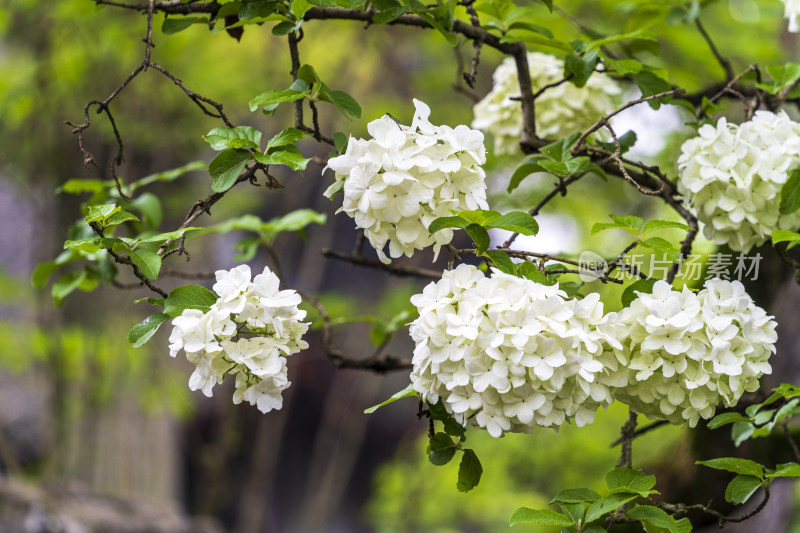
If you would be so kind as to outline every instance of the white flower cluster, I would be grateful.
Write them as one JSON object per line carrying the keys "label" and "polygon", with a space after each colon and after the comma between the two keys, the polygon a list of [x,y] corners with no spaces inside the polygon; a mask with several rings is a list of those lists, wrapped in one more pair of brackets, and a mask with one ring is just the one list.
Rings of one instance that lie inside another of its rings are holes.
{"label": "white flower cluster", "polygon": [[[586,130],[598,119],[614,110],[616,102],[622,91],[618,84],[604,73],[594,73],[581,89],[568,82],[548,89],[536,99],[535,123],[537,135],[543,138],[565,137],[573,133]],[[520,90],[516,66],[513,58],[506,58],[493,74],[493,87],[490,93],[473,107],[474,117],[472,127],[491,133],[494,138],[494,150],[496,154],[517,152],[522,131],[522,114],[519,100]],[[559,81],[564,78],[564,62],[551,55],[530,51],[527,57],[534,92]]]}
{"label": "white flower cluster", "polygon": [[289,387],[287,372],[286,357],[309,347],[301,338],[310,324],[301,322],[307,313],[298,309],[301,298],[294,290],[280,290],[278,277],[267,268],[251,281],[251,270],[246,264],[227,271],[217,271],[213,290],[219,297],[207,313],[189,308],[173,320],[173,328],[170,338],[170,355],[174,357],[181,349],[185,352],[188,360],[197,366],[189,381],[190,390],[200,390],[210,398],[214,385],[222,382],[226,374],[236,374],[234,403],[238,404],[245,400],[265,413],[282,407],[282,391]]}
{"label": "white flower cluster", "polygon": [[384,263],[390,262],[383,250],[388,240],[390,257],[411,256],[415,250],[434,245],[435,252],[452,240],[453,229],[444,229],[430,235],[427,228],[434,219],[451,215],[451,211],[487,209],[484,164],[486,159],[482,133],[463,125],[454,128],[432,125],[429,120],[430,107],[415,98],[414,103],[416,110],[411,126],[403,126],[387,115],[368,124],[368,131],[373,138],[368,140],[350,138],[346,153],[329,160],[328,167],[335,171],[335,182],[324,194],[330,198],[343,187],[343,206],[339,209],[354,219],[357,227],[364,229],[366,236]]}
{"label": "white flower cluster", "polygon": [[680,174],[678,189],[698,211],[698,219],[704,223],[704,235],[717,244],[727,244],[732,250],[744,252],[767,241],[774,230],[793,230],[800,227],[800,212],[782,216],[778,209],[783,184],[787,181],[790,172],[800,164],[800,123],[794,122],[783,111],[777,114],[766,111],[757,111],[753,119],[740,125],[729,124],[723,116],[715,126],[708,124],[700,128],[699,136],[686,141],[682,146],[678,164]]}
{"label": "white flower cluster", "polygon": [[785,17],[788,21],[788,31],[791,32],[796,33],[800,30],[800,26],[798,23],[798,17],[800,17],[800,0],[782,0],[785,5]]}
{"label": "white flower cluster", "polygon": [[420,317],[411,324],[411,338],[416,342],[411,379],[415,389],[427,401],[436,403],[441,397],[445,407],[459,422],[485,428],[495,438],[506,432],[530,432],[536,426],[557,426],[572,418],[580,426],[593,421],[596,408],[612,403],[611,391],[599,378],[606,370],[600,359],[609,341],[619,348],[623,347],[602,331],[605,321],[602,304],[597,294],[578,300],[569,300],[557,285],[547,286],[496,271],[488,278],[475,267],[463,264],[454,270],[445,272],[441,280],[430,284],[410,301],[418,308]]}
{"label": "white flower cluster", "polygon": [[623,312],[605,314],[596,292],[580,300],[567,299],[557,285],[547,286],[496,271],[489,278],[474,267],[462,264],[410,300],[419,309],[419,318],[412,323],[410,333],[415,343],[411,380],[415,390],[429,403],[440,401],[459,423],[485,428],[495,438],[506,432],[529,432],[536,426],[558,426],[571,419],[579,426],[592,422],[597,408],[608,406],[615,398],[632,406],[637,412],[694,427],[700,418],[710,418],[719,402],[732,407],[745,391],[756,391],[761,375],[772,371],[767,361],[776,343],[775,322],[749,298],[740,282],[713,280],[698,294],[674,291],[667,282],[657,281],[652,294],[642,294]]}
{"label": "white flower cluster", "polygon": [[720,402],[729,407],[734,406],[745,391],[752,392],[758,389],[760,376],[771,373],[768,359],[775,350],[776,324],[766,312],[754,303],[740,282],[715,279],[708,282],[697,295],[685,287],[680,293],[663,280],[655,283],[652,294],[640,294],[636,300],[619,314],[619,320],[627,332],[627,337],[622,340],[623,350],[616,352],[621,368],[627,375],[615,393],[617,399],[632,406],[635,411],[678,424],[686,422],[693,428],[701,418],[709,419]]}

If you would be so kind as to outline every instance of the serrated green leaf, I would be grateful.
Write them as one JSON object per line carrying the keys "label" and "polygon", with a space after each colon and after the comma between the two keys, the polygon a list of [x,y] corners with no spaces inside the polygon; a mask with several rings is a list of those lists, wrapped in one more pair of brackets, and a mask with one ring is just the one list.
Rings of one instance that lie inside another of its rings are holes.
{"label": "serrated green leaf", "polygon": [[157,313],[148,317],[141,322],[133,326],[128,333],[128,341],[132,344],[134,348],[138,348],[148,342],[166,320],[170,319],[170,316],[165,313]]}
{"label": "serrated green leaf", "polygon": [[635,470],[625,467],[617,467],[606,475],[606,483],[609,490],[614,493],[635,493],[643,497],[649,496],[656,481],[655,476],[645,474],[640,470]]}
{"label": "serrated green leaf", "polygon": [[668,241],[659,237],[651,237],[651,238],[640,241],[641,246],[652,250],[655,252],[663,254],[673,261],[680,261],[680,250],[676,248]]}
{"label": "serrated green leaf", "polygon": [[233,186],[244,169],[247,163],[253,156],[249,151],[241,149],[226,149],[218,154],[209,165],[209,172],[213,179],[211,190],[215,192],[225,192]]}
{"label": "serrated green leaf", "polygon": [[272,148],[293,144],[297,141],[310,134],[307,132],[294,128],[287,128],[276,135],[269,140],[266,147],[267,152]]}
{"label": "serrated green leaf", "polygon": [[101,205],[93,205],[85,207],[85,219],[86,223],[97,222],[103,222],[113,214],[121,210],[121,208],[114,204],[103,204]]}
{"label": "serrated green leaf", "polygon": [[238,12],[238,18],[241,20],[248,20],[256,18],[264,18],[269,16],[275,12],[278,4],[272,0],[245,0],[242,4]]}
{"label": "serrated green leaf", "polygon": [[593,502],[586,511],[585,522],[589,523],[615,510],[640,496],[636,494],[628,494],[618,493],[616,494],[610,494],[599,499]]}
{"label": "serrated green leaf", "polygon": [[[669,83],[652,72],[648,71],[643,71],[630,76],[641,91],[643,97],[648,97],[670,91],[672,88]],[[654,109],[659,109],[662,102],[668,102],[671,97],[667,97],[657,100],[651,100],[647,103]]]}
{"label": "serrated green leaf", "polygon": [[307,88],[302,91],[291,89],[280,91],[273,90],[262,93],[251,100],[250,99],[249,106],[250,110],[253,111],[263,106],[273,105],[298,100],[308,95],[310,92]]}
{"label": "serrated green leaf", "polygon": [[787,180],[781,188],[781,196],[779,209],[780,215],[789,215],[800,209],[800,169],[795,169],[791,171]]}
{"label": "serrated green leaf", "polygon": [[461,492],[468,492],[478,485],[480,481],[483,472],[481,463],[472,449],[464,449],[459,467],[458,476],[457,489]]}
{"label": "serrated green leaf", "polygon": [[239,126],[234,128],[221,127],[212,129],[209,133],[202,137],[210,145],[213,150],[223,150],[227,148],[252,148],[260,151],[262,132],[250,126]]}
{"label": "serrated green leaf", "polygon": [[771,236],[773,245],[777,244],[781,242],[788,242],[787,250],[792,248],[800,243],[800,233],[784,230],[777,230],[772,232]]}
{"label": "serrated green leaf", "polygon": [[187,285],[173,289],[169,294],[165,304],[164,312],[171,317],[179,316],[185,309],[198,309],[205,312],[217,301],[217,296],[211,291],[200,285]]}
{"label": "serrated green leaf", "polygon": [[430,450],[428,456],[431,463],[437,466],[448,464],[455,454],[456,450],[456,444],[448,434],[441,432],[437,432],[429,442],[429,448]]}
{"label": "serrated green leaf", "polygon": [[726,486],[725,497],[726,501],[737,505],[746,502],[762,484],[762,478],[750,475],[738,475]]}
{"label": "serrated green leaf", "polygon": [[149,250],[140,249],[135,251],[129,251],[128,254],[133,263],[139,268],[146,277],[152,280],[157,279],[161,268],[162,258],[156,253]]}
{"label": "serrated green leaf", "polygon": [[551,504],[556,503],[582,503],[586,502],[590,503],[600,499],[600,494],[588,488],[580,488],[576,489],[565,489],[556,494],[550,502]]}
{"label": "serrated green leaf", "polygon": [[776,478],[781,477],[793,478],[800,477],[800,464],[793,462],[789,462],[791,463],[778,464],[774,470],[766,474],[766,477],[772,479]]}
{"label": "serrated green leaf", "polygon": [[651,220],[646,223],[643,228],[641,234],[642,236],[648,233],[659,230],[664,229],[671,229],[671,228],[684,230],[685,231],[690,231],[691,227],[683,223],[663,220]]}
{"label": "serrated green leaf", "polygon": [[510,520],[510,525],[514,525],[518,523],[528,522],[545,526],[562,527],[568,527],[574,525],[574,522],[565,515],[556,511],[545,509],[540,510],[521,507],[514,511]]}
{"label": "serrated green leaf", "polygon": [[301,155],[288,151],[276,151],[266,155],[265,154],[257,153],[253,156],[257,162],[267,165],[284,165],[296,171],[305,170],[309,161],[311,161],[311,158],[305,158]]}
{"label": "serrated green leaf", "polygon": [[755,431],[755,426],[748,422],[738,421],[740,422],[734,422],[731,429],[731,438],[737,448],[743,442],[752,436]]}

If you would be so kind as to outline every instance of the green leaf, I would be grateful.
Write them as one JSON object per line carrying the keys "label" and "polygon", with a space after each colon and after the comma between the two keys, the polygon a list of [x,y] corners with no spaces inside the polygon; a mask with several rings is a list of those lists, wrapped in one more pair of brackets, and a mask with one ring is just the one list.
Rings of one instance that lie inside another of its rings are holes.
{"label": "green leaf", "polygon": [[104,226],[107,227],[118,225],[124,222],[133,220],[134,221],[139,221],[139,218],[134,215],[133,214],[123,210],[120,210],[115,212],[106,219],[103,223]]}
{"label": "green leaf", "polygon": [[156,253],[149,250],[140,249],[136,251],[129,251],[128,254],[133,263],[139,268],[146,277],[152,280],[157,279],[161,268],[162,258]]}
{"label": "green leaf", "polygon": [[54,262],[44,262],[37,265],[31,277],[31,283],[34,288],[41,289],[45,287],[51,275],[59,266]]}
{"label": "green leaf", "polygon": [[752,436],[755,431],[755,426],[748,422],[739,421],[733,424],[731,430],[731,438],[737,448],[743,442]]}
{"label": "green leaf", "polygon": [[537,162],[543,160],[543,158],[531,158],[529,159],[514,171],[507,189],[507,192],[511,192],[518,187],[522,180],[534,173],[542,172],[546,172],[548,171]]}
{"label": "green leaf", "polygon": [[140,195],[124,206],[127,208],[131,208],[139,211],[142,218],[142,222],[147,229],[155,229],[160,226],[163,218],[163,214],[161,202],[157,196],[149,192]]}
{"label": "green leaf", "polygon": [[408,10],[408,6],[398,6],[389,9],[385,9],[375,14],[372,19],[373,23],[378,24],[386,24],[393,21],[403,14]]}
{"label": "green leaf", "polygon": [[485,227],[501,229],[525,235],[536,235],[540,229],[534,217],[526,212],[520,211],[513,211],[492,219],[486,222]]}
{"label": "green leaf", "polygon": [[635,470],[625,467],[617,467],[606,475],[606,483],[609,490],[613,493],[634,493],[644,497],[649,496],[656,481],[655,476],[645,474],[640,470]]}
{"label": "green leaf", "polygon": [[310,134],[307,132],[294,128],[287,128],[276,135],[268,141],[266,148],[267,153],[272,148],[293,144],[297,141]]}
{"label": "green leaf", "polygon": [[311,158],[305,158],[301,155],[288,151],[276,151],[267,155],[259,153],[256,153],[253,157],[259,162],[266,165],[284,165],[296,171],[305,170],[309,161],[311,161]]}
{"label": "green leaf", "polygon": [[553,285],[554,281],[537,268],[533,263],[526,261],[516,264],[516,273],[517,275],[541,284],[549,286]]}
{"label": "green leaf", "polygon": [[784,65],[768,65],[765,69],[770,76],[775,82],[775,88],[773,94],[777,93],[784,89],[788,88],[800,79],[800,64],[794,63],[787,63]]}
{"label": "green leaf", "polygon": [[800,464],[793,462],[789,462],[791,463],[778,464],[775,470],[766,474],[766,478],[772,479],[780,477],[784,477],[793,478],[800,477]]}
{"label": "green leaf", "polygon": [[652,250],[655,252],[665,254],[671,261],[680,261],[680,251],[676,248],[667,240],[657,237],[652,237],[642,241],[639,244],[644,247]]}
{"label": "green leaf", "polygon": [[597,58],[598,54],[597,50],[594,50],[579,58],[573,54],[570,54],[565,57],[565,75],[572,75],[571,82],[577,87],[583,87],[594,72],[597,64]]}
{"label": "green leaf", "polygon": [[469,222],[484,226],[490,221],[501,216],[499,212],[491,210],[482,210],[465,210],[458,212],[458,216]]}
{"label": "green leaf", "polygon": [[276,11],[277,6],[277,2],[270,0],[244,0],[238,12],[238,16],[240,20],[247,20],[255,18],[261,18],[268,17]]}
{"label": "green leaf", "polygon": [[158,313],[150,316],[145,319],[131,328],[128,334],[128,341],[132,344],[134,348],[139,348],[150,340],[164,322],[171,317],[165,313]]}
{"label": "green leaf", "polygon": [[627,307],[638,297],[637,293],[651,294],[654,285],[656,281],[655,279],[640,279],[627,286],[621,295],[621,299],[623,307]]}
{"label": "green leaf", "polygon": [[641,233],[642,236],[650,232],[670,228],[680,229],[686,231],[690,231],[691,227],[683,223],[663,220],[653,220],[646,223]]}
{"label": "green leaf", "polygon": [[457,46],[458,42],[458,38],[454,34],[449,31],[438,22],[430,15],[423,12],[417,11],[417,14],[427,22],[438,31],[445,39],[448,44],[453,47]]}
{"label": "green leaf", "polygon": [[628,494],[618,493],[616,494],[610,494],[595,501],[588,507],[585,517],[585,522],[589,523],[615,510],[640,496],[636,494]]}
{"label": "green leaf", "polygon": [[430,451],[429,456],[429,461],[436,466],[441,466],[449,463],[455,454],[456,450],[456,446],[451,437],[447,434],[442,432],[437,432],[429,442]]}
{"label": "green leaf", "polygon": [[173,289],[169,294],[165,304],[164,312],[171,317],[179,316],[185,309],[198,309],[205,312],[217,301],[217,296],[211,291],[200,285],[187,285]]}
{"label": "green leaf", "polygon": [[[631,130],[618,137],[618,141],[620,148],[620,153],[624,154],[631,149],[637,140],[637,136],[635,132]],[[616,143],[612,142],[605,143],[603,142],[598,142],[599,145],[611,152],[616,152]]]}
{"label": "green leaf", "polygon": [[485,228],[475,223],[468,224],[465,229],[467,233],[473,241],[475,245],[477,254],[482,254],[486,251],[490,244],[490,238]]}
{"label": "green leaf", "polygon": [[736,505],[746,502],[755,492],[761,485],[763,480],[759,477],[748,475],[737,475],[728,485],[725,492],[725,500]]}
{"label": "green leaf", "polygon": [[59,305],[63,302],[63,299],[75,290],[84,280],[86,276],[86,270],[82,270],[80,271],[67,274],[61,277],[51,288],[51,294],[56,304]]}
{"label": "green leaf", "polygon": [[547,526],[560,527],[567,527],[572,526],[576,523],[563,514],[553,510],[545,509],[540,510],[521,507],[514,511],[510,520],[510,525],[514,525],[519,523],[526,522]]}
{"label": "green leaf", "polygon": [[461,492],[468,492],[479,484],[483,470],[480,462],[476,455],[472,449],[465,449],[459,466],[457,488]]}
{"label": "green leaf", "polygon": [[348,94],[342,91],[334,90],[320,91],[319,99],[333,104],[340,112],[344,117],[349,119],[361,117],[361,108],[357,101]]}
{"label": "green leaf", "polygon": [[590,503],[600,499],[600,494],[588,488],[581,488],[577,489],[566,489],[559,492],[550,502],[551,504],[556,503],[581,503],[586,502]]}
{"label": "green leaf", "polygon": [[787,250],[792,248],[800,243],[800,233],[784,230],[777,230],[772,232],[771,236],[773,245],[777,244],[781,242],[790,242],[787,246]]}
{"label": "green leaf", "polygon": [[210,145],[213,150],[223,150],[227,148],[238,148],[243,149],[252,148],[260,151],[262,132],[250,126],[240,126],[233,128],[221,127],[212,129],[209,133],[202,137]]}
{"label": "green leaf", "polygon": [[782,187],[781,192],[781,197],[779,211],[781,215],[789,215],[800,209],[800,169],[793,169],[790,174],[789,177]]}
{"label": "green leaf", "polygon": [[[669,83],[652,72],[648,71],[642,71],[632,76],[633,80],[639,88],[643,97],[648,97],[663,93],[673,89]],[[666,97],[658,100],[652,100],[648,102],[653,109],[657,109],[661,106],[661,101],[668,101],[670,97]]]}
{"label": "green leaf", "polygon": [[272,90],[263,93],[250,100],[249,105],[251,112],[263,106],[271,105],[294,101],[303,98],[311,92],[307,89],[301,90],[288,89],[283,91],[278,91]]}
{"label": "green leaf", "polygon": [[724,425],[731,424],[735,422],[749,422],[750,419],[738,413],[732,412],[723,413],[716,416],[708,422],[707,427],[710,429],[715,429]]}
{"label": "green leaf", "polygon": [[114,204],[104,204],[100,205],[93,205],[85,207],[85,223],[98,222],[103,222],[113,214],[121,210],[121,208]]}
{"label": "green leaf", "polygon": [[636,216],[626,216],[618,217],[612,213],[608,215],[612,219],[612,223],[595,223],[591,230],[591,234],[593,235],[605,229],[622,229],[632,234],[636,235],[642,227],[643,219]]}
{"label": "green leaf", "polygon": [[516,266],[509,257],[506,252],[498,250],[488,250],[486,253],[490,258],[498,269],[502,272],[513,275],[516,275]]}
{"label": "green leaf", "polygon": [[174,34],[184,30],[196,23],[208,23],[208,17],[189,17],[173,18],[171,17],[164,20],[161,27],[161,31],[165,34]]}
{"label": "green leaf", "polygon": [[340,132],[335,132],[333,138],[336,151],[340,153],[345,153],[348,145],[349,139],[346,135]]}
{"label": "green leaf", "polygon": [[662,528],[672,533],[679,533],[678,526],[674,518],[663,510],[657,507],[646,505],[638,505],[627,512],[628,517],[659,528]]}
{"label": "green leaf", "polygon": [[147,235],[140,237],[132,242],[137,246],[142,243],[157,243],[161,244],[169,240],[174,240],[184,235],[185,233],[198,230],[202,228],[194,227],[188,227],[168,232],[152,235]]}
{"label": "green leaf", "polygon": [[219,153],[209,165],[209,172],[213,179],[212,187],[212,191],[217,192],[225,192],[233,186],[245,167],[249,159],[254,156],[248,151],[241,149],[227,149]]}
{"label": "green leaf", "polygon": [[440,217],[432,221],[428,229],[430,234],[445,228],[466,228],[470,223],[459,216],[450,216],[448,217]]}
{"label": "green leaf", "polygon": [[696,461],[696,463],[707,467],[719,470],[723,470],[739,474],[754,476],[760,478],[764,475],[764,467],[760,464],[754,461],[747,459],[727,457],[729,458],[720,458],[703,461]]}

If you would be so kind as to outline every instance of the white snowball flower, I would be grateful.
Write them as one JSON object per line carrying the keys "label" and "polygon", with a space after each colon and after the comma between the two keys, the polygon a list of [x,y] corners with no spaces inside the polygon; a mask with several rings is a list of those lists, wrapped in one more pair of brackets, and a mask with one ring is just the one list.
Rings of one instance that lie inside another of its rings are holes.
{"label": "white snowball flower", "polygon": [[720,402],[729,407],[734,406],[745,391],[752,392],[758,389],[760,376],[772,371],[767,359],[775,352],[776,324],[747,294],[740,282],[715,279],[708,282],[697,295],[686,287],[681,291],[676,291],[665,281],[657,281],[651,294],[640,293],[637,299],[619,314],[618,320],[627,332],[627,337],[622,338],[623,349],[614,351],[619,362],[620,388],[614,393],[617,399],[632,406],[635,411],[678,424],[686,422],[693,428],[702,419],[711,418]]}
{"label": "white snowball flower", "polygon": [[704,223],[704,235],[717,244],[725,244],[735,251],[745,252],[767,241],[774,230],[794,230],[800,227],[800,211],[787,215],[780,215],[779,208],[782,187],[788,178],[789,172],[800,166],[800,123],[793,122],[783,111],[777,114],[766,111],[757,111],[753,119],[740,125],[729,124],[723,116],[715,126],[705,125],[699,129],[698,136],[685,142],[682,146],[678,164],[679,172],[678,189],[696,209],[699,220]]}
{"label": "white snowball flower", "polygon": [[264,413],[282,406],[281,392],[290,386],[287,375],[286,357],[309,347],[302,337],[310,324],[302,322],[307,313],[298,308],[302,298],[293,290],[280,290],[280,280],[267,267],[251,281],[251,272],[248,266],[242,265],[228,271],[216,271],[217,283],[212,287],[219,297],[207,313],[189,308],[173,320],[173,328],[170,338],[170,354],[174,357],[180,350],[184,350],[188,360],[197,367],[189,379],[190,390],[201,390],[207,396],[212,396],[214,386],[223,381],[226,374],[236,375],[235,404],[246,400]]}
{"label": "white snowball flower", "polygon": [[788,31],[791,32],[796,33],[800,30],[800,26],[798,23],[798,17],[800,17],[800,1],[796,0],[782,0],[785,5],[785,17],[788,21]]}
{"label": "white snowball flower", "polygon": [[[573,133],[585,131],[601,117],[613,111],[622,91],[618,84],[604,73],[593,73],[583,88],[579,88],[568,82],[548,89],[536,99],[535,123],[537,135],[543,138],[565,137]],[[521,104],[518,99],[520,90],[516,67],[513,58],[506,58],[493,74],[493,87],[490,93],[473,107],[474,117],[472,127],[492,134],[494,138],[494,150],[496,154],[518,152],[522,126]],[[564,78],[564,62],[552,55],[529,51],[527,58],[534,92]]]}
{"label": "white snowball flower", "polygon": [[453,229],[444,229],[430,235],[427,228],[434,219],[451,215],[451,210],[487,209],[485,173],[481,165],[485,163],[485,150],[482,133],[462,125],[452,128],[429,123],[430,107],[415,98],[414,103],[416,110],[411,126],[403,126],[387,115],[368,124],[368,130],[373,139],[366,140],[350,138],[346,153],[329,160],[328,167],[335,171],[335,182],[324,194],[329,198],[343,189],[343,205],[337,212],[343,211],[355,221],[357,227],[364,229],[366,236],[384,263],[390,262],[383,249],[389,243],[389,257],[411,256],[414,251],[433,245],[435,253],[452,240]]}
{"label": "white snowball flower", "polygon": [[530,432],[536,426],[558,426],[567,420],[573,420],[580,426],[592,421],[597,408],[611,404],[612,397],[603,360],[611,350],[603,328],[607,320],[598,295],[591,295],[582,300],[569,300],[557,285],[547,286],[496,271],[488,278],[473,266],[462,264],[454,270],[445,272],[441,280],[430,284],[410,301],[419,309],[419,318],[412,323],[410,333],[415,343],[411,381],[424,400],[435,403],[441,398],[446,409],[462,424],[471,424],[485,429],[496,438],[507,432]]}

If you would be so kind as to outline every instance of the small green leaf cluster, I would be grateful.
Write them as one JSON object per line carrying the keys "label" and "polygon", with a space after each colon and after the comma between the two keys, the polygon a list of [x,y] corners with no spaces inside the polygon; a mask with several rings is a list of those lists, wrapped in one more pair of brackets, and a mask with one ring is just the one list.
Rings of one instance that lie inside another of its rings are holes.
{"label": "small green leaf cluster", "polygon": [[511,525],[526,522],[548,526],[563,527],[562,532],[602,533],[606,531],[605,517],[632,503],[637,504],[626,511],[625,517],[640,522],[647,533],[687,533],[691,531],[691,523],[686,519],[676,520],[661,508],[636,501],[646,499],[659,492],[653,489],[656,482],[655,476],[648,475],[641,471],[622,466],[609,472],[606,476],[607,494],[603,496],[588,488],[568,489],[560,491],[549,503],[559,505],[561,512],[548,509],[533,509],[522,507],[515,511],[510,520]]}
{"label": "small green leaf cluster", "polygon": [[[532,174],[540,172],[548,172],[561,178],[576,177],[592,172],[603,178],[607,178],[605,171],[587,156],[574,156],[571,151],[581,134],[575,133],[561,140],[540,148],[540,154],[527,159],[514,171],[507,189],[509,193],[516,189],[524,179]],[[636,139],[635,134],[630,133],[619,140],[625,139],[625,146],[632,146]]]}
{"label": "small green leaf cluster", "polygon": [[249,126],[239,126],[234,128],[215,128],[203,137],[213,150],[222,150],[210,163],[208,169],[213,180],[211,190],[220,193],[227,191],[237,183],[248,162],[254,160],[264,165],[284,165],[296,171],[304,170],[311,158],[304,158],[294,143],[308,133],[294,128],[287,128],[269,140],[263,152],[260,149],[262,132]]}
{"label": "small green leaf cluster", "polygon": [[438,403],[434,404],[426,401],[428,414],[433,425],[437,422],[441,423],[443,430],[429,435],[430,439],[427,451],[429,460],[434,466],[442,466],[450,462],[458,451],[462,453],[458,474],[457,489],[461,492],[468,492],[479,484],[483,471],[481,463],[472,449],[462,447],[466,437],[466,428],[460,425],[446,409],[440,398]]}
{"label": "small green leaf cluster", "polygon": [[731,412],[722,413],[714,417],[708,424],[709,429],[715,429],[725,425],[732,424],[731,437],[737,447],[747,439],[769,436],[777,424],[785,424],[791,419],[800,415],[800,387],[785,383],[772,390],[773,394],[763,402],[749,406],[745,409],[745,413]]}
{"label": "small green leaf cluster", "polygon": [[663,220],[652,220],[643,225],[643,218],[635,216],[617,216],[611,212],[608,217],[613,221],[609,223],[595,223],[590,231],[592,235],[607,229],[621,229],[634,235],[636,245],[649,249],[656,253],[663,254],[673,261],[680,261],[681,251],[665,239],[658,237],[650,237],[645,239],[644,237],[652,232],[664,229],[679,229],[685,231],[691,231],[691,227],[683,223]]}
{"label": "small green leaf cluster", "polygon": [[498,211],[484,210],[464,210],[447,217],[440,217],[431,222],[428,229],[431,234],[445,228],[464,228],[474,243],[478,254],[484,254],[490,245],[490,238],[487,230],[494,228],[501,229],[525,235],[535,235],[540,228],[534,218],[527,213],[519,211],[514,211],[501,215]]}

